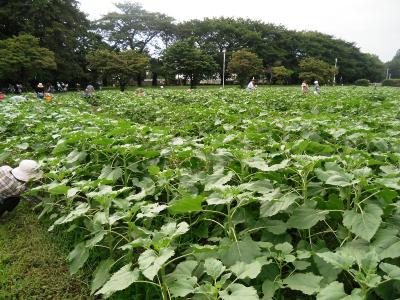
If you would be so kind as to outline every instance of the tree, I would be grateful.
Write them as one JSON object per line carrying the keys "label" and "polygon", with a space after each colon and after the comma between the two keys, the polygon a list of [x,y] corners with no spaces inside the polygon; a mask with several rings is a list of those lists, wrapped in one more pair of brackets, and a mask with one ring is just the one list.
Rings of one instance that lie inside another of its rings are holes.
{"label": "tree", "polygon": [[95,22],[96,29],[101,35],[106,37],[107,41],[113,45],[121,49],[127,49],[136,50],[141,53],[145,52],[149,44],[157,37],[163,38],[165,44],[168,44],[170,35],[173,31],[173,27],[172,24],[174,19],[164,14],[149,12],[143,9],[139,3],[133,3],[126,2],[124,3],[114,4],[120,12],[115,12],[109,13],[102,18]]}
{"label": "tree", "polygon": [[170,75],[182,75],[186,78],[190,79],[191,85],[192,88],[196,86],[199,81],[207,76],[213,75],[217,69],[217,66],[212,57],[203,51],[196,47],[193,40],[189,40],[180,41],[175,43],[166,50],[163,57],[164,71]]}
{"label": "tree", "polygon": [[97,71],[104,76],[107,76],[119,82],[120,90],[124,91],[131,78],[139,74],[143,73],[149,62],[149,57],[134,50],[129,50],[122,52],[115,52],[107,50],[99,50],[89,54],[87,58],[90,68]]}
{"label": "tree", "polygon": [[233,53],[232,58],[228,66],[228,71],[231,73],[236,74],[241,87],[244,88],[251,77],[253,77],[257,75],[261,72],[262,68],[262,61],[256,54],[246,50],[241,50]]}
{"label": "tree", "polygon": [[327,63],[321,60],[312,57],[310,58],[306,58],[301,60],[299,64],[300,70],[299,78],[303,80],[311,82],[317,79],[321,83],[326,83],[332,78],[335,71],[334,68]]}
{"label": "tree", "polygon": [[280,66],[276,67],[272,67],[272,71],[271,69],[272,74],[272,78],[274,78],[277,82],[278,84],[287,83],[288,77],[289,79],[292,74],[294,72],[288,69],[283,66]]}
{"label": "tree", "polygon": [[23,34],[18,36],[2,40],[0,40],[0,78],[12,80],[13,82],[21,81],[25,84],[35,79],[49,79],[48,71],[56,69],[55,56],[53,52],[45,48],[39,47],[39,39],[27,34]]}
{"label": "tree", "polygon": [[90,27],[90,23],[85,14],[78,9],[78,1],[74,0],[37,0],[33,1],[19,0],[2,1],[0,7],[0,39],[4,39],[24,33],[29,34],[39,39],[40,46],[48,49],[54,52],[57,69],[52,70],[51,75],[53,80],[68,81],[76,81],[84,79],[86,75],[86,62],[85,57],[89,51],[94,51],[101,43],[101,37],[89,31]]}
{"label": "tree", "polygon": [[391,78],[400,78],[400,48],[396,53],[396,54],[391,61],[387,63],[387,68],[389,68],[389,71],[391,75]]}

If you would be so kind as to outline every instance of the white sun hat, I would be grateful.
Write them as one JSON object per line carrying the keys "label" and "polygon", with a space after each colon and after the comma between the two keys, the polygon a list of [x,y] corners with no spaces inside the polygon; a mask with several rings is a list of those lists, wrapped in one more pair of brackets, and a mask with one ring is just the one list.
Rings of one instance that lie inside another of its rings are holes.
{"label": "white sun hat", "polygon": [[318,84],[318,81],[314,81],[314,84]]}
{"label": "white sun hat", "polygon": [[11,172],[14,176],[16,178],[19,180],[26,182],[32,179],[37,179],[41,178],[42,174],[42,173],[39,169],[39,165],[36,161],[32,160],[22,160],[17,168],[14,168]]}

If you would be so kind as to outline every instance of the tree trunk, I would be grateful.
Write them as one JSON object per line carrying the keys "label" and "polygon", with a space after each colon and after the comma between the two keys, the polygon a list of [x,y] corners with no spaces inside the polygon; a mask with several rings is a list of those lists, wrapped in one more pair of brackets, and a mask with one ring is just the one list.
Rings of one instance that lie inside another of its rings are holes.
{"label": "tree trunk", "polygon": [[125,81],[119,81],[120,85],[120,91],[123,92],[124,92],[127,84]]}
{"label": "tree trunk", "polygon": [[158,77],[158,74],[154,72],[152,75],[152,86],[157,86],[158,84],[158,79],[157,81]]}
{"label": "tree trunk", "polygon": [[142,75],[140,72],[137,76],[137,82],[138,86],[142,86],[142,82],[143,80]]}

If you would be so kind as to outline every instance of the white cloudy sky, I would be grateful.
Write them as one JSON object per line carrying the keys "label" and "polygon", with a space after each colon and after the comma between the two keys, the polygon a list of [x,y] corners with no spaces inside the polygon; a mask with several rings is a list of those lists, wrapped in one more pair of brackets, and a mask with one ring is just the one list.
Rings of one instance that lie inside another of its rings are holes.
{"label": "white cloudy sky", "polygon": [[[280,24],[290,29],[301,30],[316,30],[357,44],[363,52],[377,54],[383,62],[390,61],[400,47],[400,0],[301,0],[252,0],[248,1],[226,0],[132,0],[132,2],[140,2],[146,10],[161,12],[171,16],[179,21],[197,18],[226,16],[224,17],[241,17],[261,20],[268,23]],[[123,2],[118,0],[78,0],[81,4],[80,8],[93,20],[115,9],[113,3]]]}

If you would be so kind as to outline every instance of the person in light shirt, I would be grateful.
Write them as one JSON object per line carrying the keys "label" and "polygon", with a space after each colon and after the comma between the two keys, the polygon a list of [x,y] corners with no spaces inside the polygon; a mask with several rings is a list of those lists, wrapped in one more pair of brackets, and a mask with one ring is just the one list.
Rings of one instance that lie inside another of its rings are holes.
{"label": "person in light shirt", "polygon": [[255,81],[256,80],[252,79],[247,86],[246,90],[251,91],[255,90],[256,88],[255,83],[254,85]]}
{"label": "person in light shirt", "polygon": [[0,167],[0,217],[4,215],[5,213],[10,212],[19,204],[20,200],[20,196],[26,189],[26,184],[28,181],[35,180],[41,178],[42,174],[39,170],[39,165],[36,161],[32,160],[22,160],[17,168],[13,168],[7,165]]}

